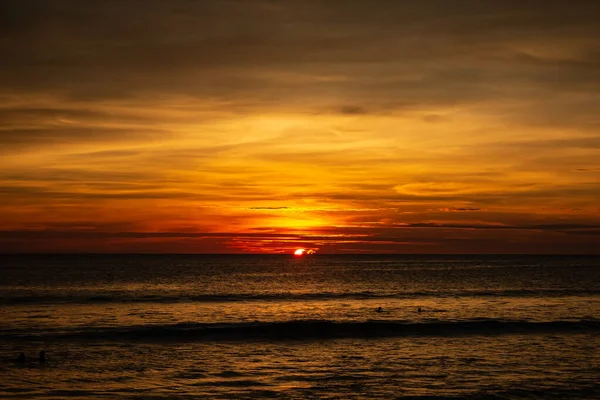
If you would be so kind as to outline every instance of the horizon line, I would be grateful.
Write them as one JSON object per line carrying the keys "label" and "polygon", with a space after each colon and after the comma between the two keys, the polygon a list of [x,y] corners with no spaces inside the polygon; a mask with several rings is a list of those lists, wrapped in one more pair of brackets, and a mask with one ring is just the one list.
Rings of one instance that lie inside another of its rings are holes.
{"label": "horizon line", "polygon": [[[10,256],[45,255],[133,255],[156,256],[174,255],[187,256],[278,256],[294,256],[294,253],[255,253],[182,253],[124,252],[24,252],[0,252],[0,255]],[[372,253],[368,252],[352,253],[329,253],[321,252],[308,255],[304,255],[301,257],[324,256],[350,255],[387,256],[596,256],[600,257],[600,253]]]}

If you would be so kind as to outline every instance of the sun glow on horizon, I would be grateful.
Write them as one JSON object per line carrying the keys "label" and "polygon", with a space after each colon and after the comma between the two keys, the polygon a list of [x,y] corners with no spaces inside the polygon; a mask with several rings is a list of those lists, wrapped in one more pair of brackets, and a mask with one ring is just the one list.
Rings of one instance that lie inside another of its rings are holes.
{"label": "sun glow on horizon", "polygon": [[315,254],[318,249],[309,249],[299,248],[294,251],[294,255],[296,256],[311,255]]}

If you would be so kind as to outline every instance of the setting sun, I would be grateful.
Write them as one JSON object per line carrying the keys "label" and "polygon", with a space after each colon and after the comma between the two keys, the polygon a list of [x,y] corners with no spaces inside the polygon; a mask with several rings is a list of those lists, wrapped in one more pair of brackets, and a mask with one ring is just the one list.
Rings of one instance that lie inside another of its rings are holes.
{"label": "setting sun", "polygon": [[305,249],[297,249],[294,253],[295,256],[301,256],[305,253]]}

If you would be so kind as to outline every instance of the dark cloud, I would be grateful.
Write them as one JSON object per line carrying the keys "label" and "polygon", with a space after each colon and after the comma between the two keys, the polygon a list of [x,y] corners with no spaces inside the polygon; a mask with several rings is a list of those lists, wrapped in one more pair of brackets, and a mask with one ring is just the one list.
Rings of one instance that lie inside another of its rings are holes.
{"label": "dark cloud", "polygon": [[286,233],[272,232],[273,228],[254,228],[254,230],[267,232],[249,232],[245,233],[233,232],[147,232],[125,231],[103,231],[102,228],[112,227],[116,228],[126,226],[126,223],[97,224],[91,221],[86,222],[66,223],[50,223],[51,229],[37,229],[0,231],[0,238],[58,238],[85,237],[98,239],[107,238],[180,238],[213,237],[245,239],[270,239],[274,238],[283,239],[309,239],[315,241],[330,241],[337,242],[362,240],[367,241],[395,241],[399,240],[424,241],[429,239],[402,235],[401,231],[425,228],[431,229],[498,230],[566,231],[573,233],[589,234],[600,230],[600,225],[574,224],[531,225],[514,226],[485,224],[417,223],[383,226],[375,228],[369,227],[346,227],[342,228],[334,227],[323,227],[314,232],[302,233]]}
{"label": "dark cloud", "polygon": [[343,114],[352,115],[357,115],[366,114],[367,110],[359,106],[352,105],[348,105],[340,108],[340,112]]}
{"label": "dark cloud", "polygon": [[572,230],[591,229],[595,229],[600,228],[600,225],[584,224],[543,224],[541,225],[537,225],[527,226],[526,229],[554,230]]}
{"label": "dark cloud", "polygon": [[578,168],[574,169],[574,171],[579,172],[600,172],[600,167],[598,168]]}
{"label": "dark cloud", "polygon": [[130,123],[150,123],[156,120],[156,116],[148,114],[148,115],[135,114],[124,110],[104,111],[96,109],[82,109],[62,107],[58,108],[40,108],[24,106],[20,107],[14,106],[8,107],[0,108],[0,118],[6,126],[37,124],[51,122],[69,121],[100,122],[104,123],[109,122]]}
{"label": "dark cloud", "polygon": [[[600,231],[599,226],[557,226],[507,227],[471,225],[444,225],[425,223],[419,223],[400,227],[384,227],[375,229],[330,227],[306,234],[273,232],[271,227],[269,231],[244,233],[234,232],[160,232],[112,231],[97,230],[84,224],[65,224],[62,228],[56,224],[55,229],[0,231],[0,251],[13,252],[27,248],[27,252],[38,251],[62,252],[70,248],[64,244],[76,242],[86,251],[125,249],[134,249],[144,252],[154,252],[179,250],[183,252],[238,252],[262,250],[271,251],[275,248],[285,248],[302,243],[308,247],[320,247],[324,253],[344,252],[443,253],[474,253],[523,252],[562,253],[572,251],[584,253],[597,253],[598,249],[595,237]],[[490,237],[481,237],[479,229],[495,230],[498,234]],[[422,228],[435,229],[436,233],[425,236],[417,235]],[[461,237],[447,230],[461,229]],[[558,233],[566,233],[571,235],[552,236]],[[556,233],[555,228],[566,228]],[[575,234],[578,238],[568,239]],[[104,228],[111,227],[108,223]]]}
{"label": "dark cloud", "polygon": [[585,229],[583,230],[574,230],[566,231],[566,233],[578,235],[582,235],[587,236],[585,235],[594,236],[600,236],[600,229]]}
{"label": "dark cloud", "polygon": [[149,128],[140,129],[122,128],[86,127],[77,126],[73,127],[65,126],[47,127],[33,128],[11,129],[0,130],[0,145],[3,151],[13,151],[27,148],[54,145],[67,145],[75,143],[81,143],[124,142],[138,140],[148,140],[150,141],[167,138],[173,134],[168,131]]}
{"label": "dark cloud", "polygon": [[[200,96],[246,96],[256,98],[255,91],[272,96],[330,94],[355,95],[371,103],[424,103],[469,101],[507,94],[500,88],[509,82],[569,87],[591,92],[598,83],[598,58],[585,51],[571,59],[566,56],[557,60],[511,50],[514,41],[539,40],[540,35],[547,41],[560,39],[569,40],[590,50],[594,48],[593,33],[600,33],[597,21],[600,7],[592,2],[547,2],[540,8],[538,2],[496,2],[483,5],[475,1],[446,2],[441,0],[415,4],[391,1],[375,6],[369,1],[287,1],[274,3],[262,1],[123,1],[108,0],[98,4],[76,1],[6,0],[1,7],[0,49],[5,56],[0,71],[0,81],[4,87],[32,90],[50,89],[80,97],[129,96],[139,93],[171,91]],[[343,86],[337,81],[277,82],[275,71],[312,75],[340,75],[345,77]],[[487,84],[493,78],[494,86]]]}

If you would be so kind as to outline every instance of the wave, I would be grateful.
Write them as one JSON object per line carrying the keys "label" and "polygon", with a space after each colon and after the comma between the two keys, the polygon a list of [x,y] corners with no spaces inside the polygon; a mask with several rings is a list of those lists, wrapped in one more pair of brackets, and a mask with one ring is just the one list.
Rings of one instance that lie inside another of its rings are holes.
{"label": "wave", "polygon": [[0,330],[0,336],[7,339],[50,340],[149,340],[153,341],[168,340],[301,340],[347,338],[375,338],[413,336],[451,336],[474,335],[530,334],[549,333],[595,333],[600,331],[600,320],[596,319],[569,321],[534,322],[515,320],[477,319],[475,320],[420,323],[402,321],[372,321],[358,322],[322,320],[299,320],[278,322],[228,323],[185,323],[161,325],[144,325],[103,328],[89,328],[69,330],[36,332],[31,330]]}
{"label": "wave", "polygon": [[378,293],[369,291],[346,293],[276,293],[254,294],[210,294],[194,295],[184,294],[175,296],[162,294],[135,296],[118,294],[102,295],[53,295],[41,296],[37,295],[25,296],[12,296],[0,297],[0,304],[10,305],[31,304],[56,304],[67,303],[74,304],[133,303],[154,303],[213,302],[264,301],[289,301],[334,300],[405,299],[434,297],[437,298],[460,297],[555,297],[578,296],[600,296],[600,290],[546,289],[524,289],[520,290],[451,291],[428,291],[385,293]]}

